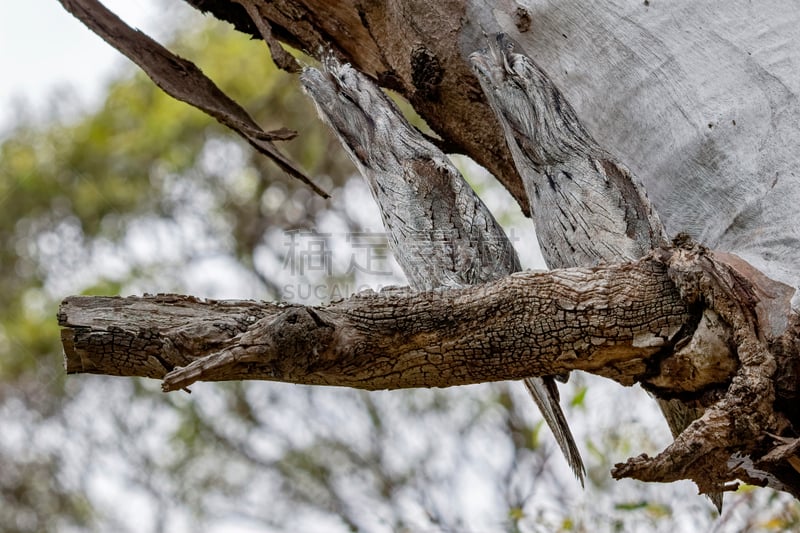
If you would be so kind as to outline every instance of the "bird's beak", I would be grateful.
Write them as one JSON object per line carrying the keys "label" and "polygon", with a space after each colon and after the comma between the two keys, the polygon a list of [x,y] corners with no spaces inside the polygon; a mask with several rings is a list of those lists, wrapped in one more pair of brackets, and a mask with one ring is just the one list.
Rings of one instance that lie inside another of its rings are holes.
{"label": "bird's beak", "polygon": [[502,82],[506,74],[513,72],[510,65],[509,60],[510,55],[516,47],[516,45],[507,34],[501,33],[487,36],[487,48],[482,49],[475,52],[470,55],[470,60],[474,70],[479,76],[492,85],[497,85]]}

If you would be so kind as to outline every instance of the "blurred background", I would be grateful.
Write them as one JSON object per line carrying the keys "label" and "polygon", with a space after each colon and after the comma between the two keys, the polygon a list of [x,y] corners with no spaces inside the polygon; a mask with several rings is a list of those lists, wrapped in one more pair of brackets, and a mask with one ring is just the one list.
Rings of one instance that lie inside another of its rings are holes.
{"label": "blurred background", "polygon": [[[35,0],[0,4],[0,502],[0,530],[14,532],[127,531],[137,532],[360,531],[492,532],[497,531],[788,531],[800,526],[800,507],[791,497],[749,486],[727,496],[722,519],[690,483],[659,485],[611,481],[609,468],[632,454],[656,453],[669,442],[669,431],[646,393],[578,373],[562,389],[562,401],[589,469],[586,490],[575,481],[521,383],[499,383],[447,389],[371,392],[261,382],[196,384],[192,393],[161,394],[159,381],[64,374],[56,313],[60,300],[71,294],[124,295],[175,291],[205,297],[324,303],[363,289],[406,284],[386,245],[378,212],[355,169],[316,117],[294,76],[275,69],[265,46],[175,1],[149,0],[106,2],[117,13],[198,65],[225,91],[244,106],[266,130],[283,126],[300,131],[299,138],[281,145],[333,198],[326,202],[284,174],[215,121],[162,93],[134,66],[67,14],[55,0]],[[510,197],[484,170],[463,157],[455,161],[506,229],[527,268],[542,268],[533,230]],[[406,104],[399,102],[412,121],[425,128]]]}

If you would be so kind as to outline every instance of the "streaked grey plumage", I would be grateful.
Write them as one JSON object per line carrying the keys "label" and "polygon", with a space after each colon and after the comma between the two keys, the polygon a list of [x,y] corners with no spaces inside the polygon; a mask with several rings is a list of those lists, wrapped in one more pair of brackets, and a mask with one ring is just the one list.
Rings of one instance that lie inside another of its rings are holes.
{"label": "streaked grey plumage", "polygon": [[[666,233],[643,188],[629,170],[601,147],[583,127],[571,106],[543,70],[519,50],[517,45],[506,35],[499,34],[489,38],[489,48],[471,54],[470,59],[482,88],[500,123],[517,169],[526,189],[539,242],[545,261],[550,268],[563,268],[630,261],[641,258],[654,248],[668,244]],[[702,413],[678,401],[658,401],[674,438]],[[721,511],[721,494],[710,497]]]}
{"label": "streaked grey plumage", "polygon": [[501,33],[486,51],[473,53],[471,60],[486,95],[501,124],[510,150],[529,198],[537,234],[545,261],[551,269],[594,265],[601,262],[616,263],[638,259],[654,248],[668,243],[665,231],[643,189],[627,169],[599,146],[581,124],[571,106],[542,70],[528,57],[515,51],[515,43]]}
{"label": "streaked grey plumage", "polygon": [[[380,209],[393,251],[412,286],[419,290],[463,286],[497,279],[521,269],[516,252],[495,219],[445,155],[411,126],[384,93],[364,76],[349,66],[329,60],[324,72],[311,68],[306,69],[301,77],[305,90],[315,102],[320,115],[332,128],[366,180]],[[584,468],[581,458],[560,406],[554,381],[550,377],[525,380],[526,385],[541,411],[576,476],[583,484]]]}

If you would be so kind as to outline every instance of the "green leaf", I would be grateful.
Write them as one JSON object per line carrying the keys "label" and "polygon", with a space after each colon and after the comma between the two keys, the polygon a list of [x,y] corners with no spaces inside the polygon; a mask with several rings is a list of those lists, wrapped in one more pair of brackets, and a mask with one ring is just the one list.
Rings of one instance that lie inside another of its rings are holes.
{"label": "green leaf", "polygon": [[509,509],[509,517],[513,522],[517,522],[525,518],[525,513],[522,508],[518,506],[514,506]]}
{"label": "green leaf", "polygon": [[628,511],[633,511],[642,509],[646,508],[649,504],[645,501],[641,501],[637,502],[632,502],[618,503],[613,507],[617,510]]}
{"label": "green leaf", "polygon": [[570,403],[571,407],[585,407],[585,400],[588,389],[586,386],[582,386],[573,397]]}

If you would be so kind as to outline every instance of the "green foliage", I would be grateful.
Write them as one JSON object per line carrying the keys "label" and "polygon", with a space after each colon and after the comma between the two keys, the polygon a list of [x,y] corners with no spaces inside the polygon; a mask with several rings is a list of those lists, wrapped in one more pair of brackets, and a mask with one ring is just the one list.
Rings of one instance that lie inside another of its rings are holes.
{"label": "green foliage", "polygon": [[570,402],[572,407],[585,407],[585,403],[586,395],[588,391],[588,387],[582,385],[578,390],[573,396],[571,402]]}

